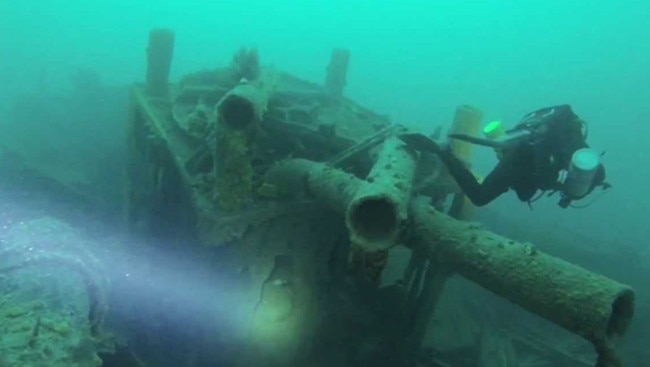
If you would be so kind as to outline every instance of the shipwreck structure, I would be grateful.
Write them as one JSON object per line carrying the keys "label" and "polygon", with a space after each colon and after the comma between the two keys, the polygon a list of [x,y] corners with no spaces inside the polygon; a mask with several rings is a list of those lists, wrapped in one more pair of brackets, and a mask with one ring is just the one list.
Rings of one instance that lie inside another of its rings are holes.
{"label": "shipwreck structure", "polygon": [[85,367],[102,365],[101,353],[115,354],[115,346],[109,334],[104,332],[102,326],[108,308],[107,297],[110,283],[102,269],[102,264],[88,249],[87,244],[72,227],[52,218],[43,218],[25,222],[0,233],[0,289],[2,293],[0,300],[0,318],[3,328],[0,344],[0,366],[7,366],[66,366]]}
{"label": "shipwreck structure", "polygon": [[[426,365],[413,359],[427,343],[425,336],[448,279],[455,273],[594,344],[594,366],[620,366],[612,340],[625,332],[634,311],[634,293],[631,287],[546,254],[532,244],[512,241],[467,220],[472,208],[435,157],[414,150],[395,137],[412,127],[397,124],[344,97],[350,52],[333,50],[323,86],[262,65],[256,49],[243,49],[234,55],[231,65],[187,75],[175,84],[168,81],[173,56],[174,33],[168,30],[151,30],[149,42],[147,81],[134,87],[128,127],[129,151],[126,223],[132,231],[160,238],[194,239],[203,246],[234,249],[250,298],[251,324],[246,346],[237,358],[241,366],[347,365],[362,365],[374,357],[362,357],[363,341],[350,341],[349,333],[363,334],[364,328],[336,308],[336,287],[345,288],[345,278],[356,277],[359,293],[377,291],[390,252],[396,248],[408,249],[411,258],[404,270],[401,283],[373,301],[376,307],[385,306],[394,326],[377,345],[390,345],[398,365]],[[459,105],[450,128],[476,134],[481,118],[480,109]],[[468,161],[471,146],[457,141],[454,152]]]}

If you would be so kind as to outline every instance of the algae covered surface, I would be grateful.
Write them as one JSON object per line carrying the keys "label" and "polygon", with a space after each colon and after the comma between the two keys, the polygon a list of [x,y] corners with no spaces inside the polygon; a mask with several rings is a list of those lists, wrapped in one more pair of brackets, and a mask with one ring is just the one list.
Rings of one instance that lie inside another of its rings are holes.
{"label": "algae covered surface", "polygon": [[105,284],[97,274],[98,266],[87,251],[83,243],[67,225],[51,218],[42,218],[26,222],[21,222],[5,230],[0,240],[0,366],[48,367],[61,366],[101,366],[101,360],[98,355],[103,336],[93,330],[94,323],[92,319],[103,306],[98,298]]}

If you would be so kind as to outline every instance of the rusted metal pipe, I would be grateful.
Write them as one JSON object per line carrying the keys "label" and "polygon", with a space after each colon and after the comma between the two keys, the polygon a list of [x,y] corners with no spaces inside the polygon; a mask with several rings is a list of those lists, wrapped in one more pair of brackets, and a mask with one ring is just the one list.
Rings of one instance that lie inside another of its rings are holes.
{"label": "rusted metal pipe", "polygon": [[[613,353],[611,348],[602,348],[615,336],[624,334],[633,317],[635,293],[631,287],[544,253],[531,244],[514,241],[486,230],[475,224],[459,221],[437,210],[425,200],[413,200],[410,206],[411,230],[413,234],[410,245],[429,248],[429,256],[446,268],[450,269],[490,291],[592,342],[598,351],[605,350]],[[360,179],[323,164],[304,160],[286,160],[268,172],[269,183],[277,186],[279,192],[296,195],[305,194],[344,213],[356,192],[363,184]]]}
{"label": "rusted metal pipe", "polygon": [[407,226],[408,208],[411,197],[412,184],[417,165],[417,154],[399,139],[392,137],[386,140],[370,173],[357,190],[354,196],[347,207],[345,215],[346,224],[350,233],[352,242],[369,251],[384,250],[397,244],[400,240]]}

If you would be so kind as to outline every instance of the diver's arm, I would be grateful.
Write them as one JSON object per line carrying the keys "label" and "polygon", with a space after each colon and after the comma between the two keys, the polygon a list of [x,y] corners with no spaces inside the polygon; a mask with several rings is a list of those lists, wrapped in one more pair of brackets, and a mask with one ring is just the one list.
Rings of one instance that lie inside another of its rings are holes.
{"label": "diver's arm", "polygon": [[481,184],[461,160],[454,156],[450,150],[442,150],[439,154],[439,156],[448,169],[449,172],[463,191],[475,206],[483,206],[489,203],[504,193],[507,192],[512,181],[513,172],[512,167],[508,160],[501,161],[485,178]]}

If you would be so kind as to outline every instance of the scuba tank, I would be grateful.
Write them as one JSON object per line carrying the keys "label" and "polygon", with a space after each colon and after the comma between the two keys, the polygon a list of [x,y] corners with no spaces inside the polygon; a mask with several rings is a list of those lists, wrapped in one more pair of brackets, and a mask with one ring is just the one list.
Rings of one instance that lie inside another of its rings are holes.
{"label": "scuba tank", "polygon": [[563,195],[571,199],[579,199],[589,193],[593,185],[594,179],[600,163],[600,155],[594,150],[590,148],[583,148],[576,151],[572,156],[569,168],[560,173],[560,182],[562,186]]}
{"label": "scuba tank", "polygon": [[[552,190],[560,193],[562,197],[559,204],[563,208],[567,207],[573,200],[581,199],[590,193],[595,186],[602,186],[609,189],[609,184],[602,182],[604,176],[599,153],[587,147],[577,149],[575,142],[580,141],[585,142],[587,137],[587,128],[586,123],[575,115],[569,105],[559,105],[538,110],[528,114],[516,125],[510,129],[506,129],[500,121],[492,121],[483,128],[483,137],[477,137],[460,134],[449,134],[450,138],[459,139],[483,146],[492,147],[500,158],[510,150],[527,144],[534,151],[535,161],[531,163],[544,172],[548,169],[553,170],[553,165],[560,162],[566,162],[561,164],[564,168],[558,167],[557,176],[549,179],[555,182],[557,186]],[[542,186],[542,194],[553,186]],[[603,177],[599,178],[599,172]]]}

